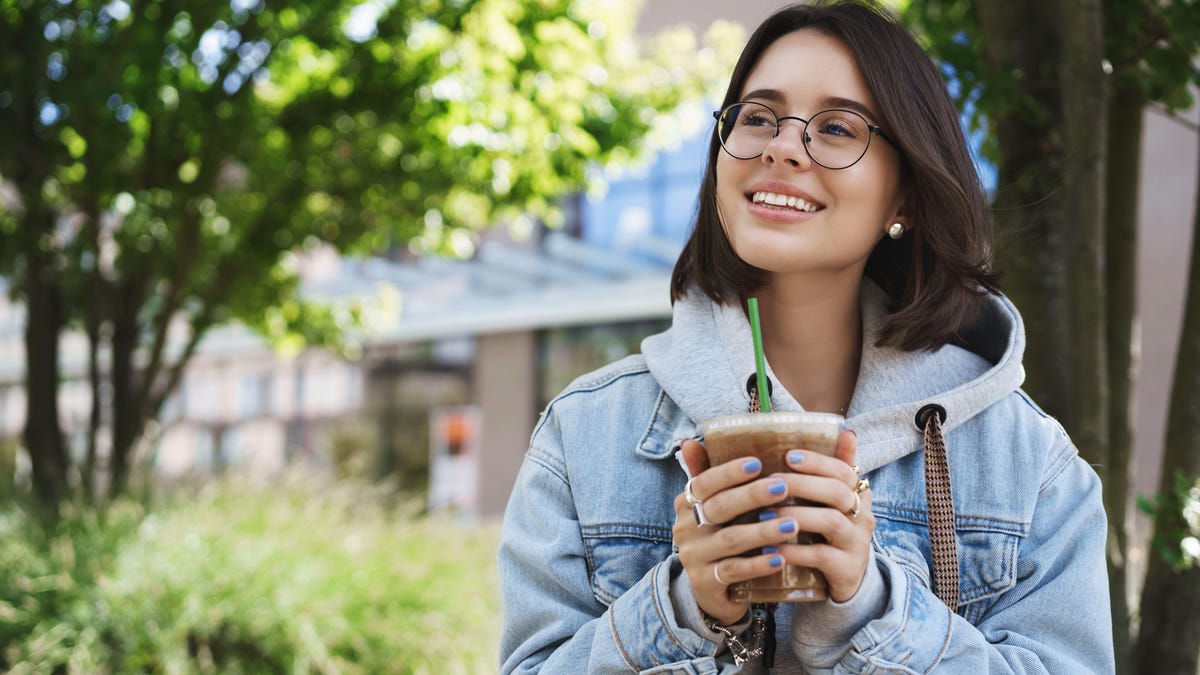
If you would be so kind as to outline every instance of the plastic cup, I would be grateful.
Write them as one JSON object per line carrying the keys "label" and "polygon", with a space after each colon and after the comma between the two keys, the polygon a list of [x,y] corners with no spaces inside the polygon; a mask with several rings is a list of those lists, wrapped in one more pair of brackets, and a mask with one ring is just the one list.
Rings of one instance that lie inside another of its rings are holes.
{"label": "plastic cup", "polygon": [[[748,413],[719,417],[703,421],[699,425],[712,466],[748,456],[757,457],[763,464],[762,476],[792,471],[785,462],[788,450],[801,449],[833,456],[837,437],[844,424],[844,418],[837,414],[804,412],[770,412],[766,413]],[[821,601],[827,598],[827,583],[822,573],[816,569],[785,564],[779,571],[768,576],[730,584],[729,597],[735,601],[772,603]],[[788,542],[803,544],[823,542],[819,534],[800,532]],[[759,510],[736,518],[731,524],[759,523]],[[802,505],[810,502],[794,498],[789,498],[777,506]],[[742,554],[746,556],[760,555],[761,551],[756,549]]]}

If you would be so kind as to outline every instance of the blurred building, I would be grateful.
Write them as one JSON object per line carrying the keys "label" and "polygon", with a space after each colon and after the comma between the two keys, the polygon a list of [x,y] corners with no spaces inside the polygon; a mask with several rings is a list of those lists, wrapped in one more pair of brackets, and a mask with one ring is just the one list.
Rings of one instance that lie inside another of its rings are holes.
{"label": "blurred building", "polygon": [[[429,492],[430,506],[492,517],[502,511],[538,413],[546,402],[577,375],[638,350],[641,338],[665,328],[669,320],[669,274],[693,218],[707,128],[650,164],[612,178],[606,195],[570,199],[566,226],[554,232],[536,228],[520,241],[505,230],[486,233],[472,259],[354,260],[319,252],[305,260],[305,290],[317,297],[340,298],[396,294],[400,312],[362,337],[361,358],[351,361],[314,348],[289,357],[276,354],[256,336],[237,326],[214,330],[200,346],[181,385],[160,420],[150,453],[155,473],[166,480],[231,468],[269,475],[300,459],[367,476],[392,476],[403,485]],[[1146,119],[1139,239],[1138,299],[1143,327],[1141,373],[1137,388],[1137,494],[1154,492],[1178,337],[1196,186],[1197,133],[1151,109]],[[19,438],[24,417],[23,309],[0,294],[0,441]],[[760,0],[735,5],[664,0],[647,4],[641,25],[647,32],[684,19],[700,29],[716,18],[730,18],[752,26],[783,2]],[[90,412],[85,340],[70,334],[63,341],[62,423],[76,449],[82,448]]]}

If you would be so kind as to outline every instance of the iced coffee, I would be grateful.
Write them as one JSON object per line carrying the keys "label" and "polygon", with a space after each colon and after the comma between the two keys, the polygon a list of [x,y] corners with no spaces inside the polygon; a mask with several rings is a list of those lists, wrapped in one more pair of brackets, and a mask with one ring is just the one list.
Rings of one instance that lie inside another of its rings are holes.
{"label": "iced coffee", "polygon": [[[789,450],[802,449],[833,456],[837,437],[844,424],[844,417],[835,414],[800,412],[770,412],[766,413],[748,413],[715,418],[701,422],[700,429],[712,466],[748,456],[755,456],[763,463],[762,476],[792,471],[787,466],[786,455]],[[768,576],[732,584],[728,590],[732,600],[749,602],[802,602],[823,600],[828,596],[825,577],[816,569],[785,564],[778,572]],[[789,543],[818,543],[822,541],[821,535],[799,532]],[[740,516],[730,524],[759,522],[759,515],[758,511]],[[800,505],[808,502],[790,498],[777,506]],[[743,554],[748,556],[759,555],[762,551],[752,550]]]}

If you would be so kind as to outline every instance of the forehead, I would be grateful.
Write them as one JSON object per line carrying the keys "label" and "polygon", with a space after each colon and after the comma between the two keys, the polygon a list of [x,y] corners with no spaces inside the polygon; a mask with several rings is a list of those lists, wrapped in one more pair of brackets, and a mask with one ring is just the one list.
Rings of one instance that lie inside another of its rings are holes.
{"label": "forehead", "polygon": [[849,48],[839,39],[812,29],[802,29],[780,37],[765,50],[751,71],[740,93],[741,99],[751,92],[767,90],[774,92],[780,104],[814,113],[809,108],[831,99],[847,99],[858,102],[873,112],[877,109],[873,98]]}

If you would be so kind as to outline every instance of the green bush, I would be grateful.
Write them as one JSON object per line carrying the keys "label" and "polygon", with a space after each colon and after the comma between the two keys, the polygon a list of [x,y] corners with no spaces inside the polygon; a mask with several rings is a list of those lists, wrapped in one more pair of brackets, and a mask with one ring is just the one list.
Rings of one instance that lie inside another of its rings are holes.
{"label": "green bush", "polygon": [[[0,602],[14,596],[20,604],[65,584],[24,613],[12,600],[0,605],[0,626],[5,625],[5,612],[17,611],[20,627],[0,630],[0,665],[14,672],[301,673],[495,673],[500,615],[494,554],[499,530],[495,525],[470,526],[448,520],[412,518],[410,509],[391,507],[360,486],[293,480],[267,490],[232,481],[213,485],[190,500],[159,508],[139,518],[133,506],[124,507],[131,515],[83,530],[90,549],[85,571],[52,552],[59,544],[16,546],[13,556],[35,588],[11,592],[0,578]],[[0,563],[7,571],[8,537]]]}

